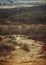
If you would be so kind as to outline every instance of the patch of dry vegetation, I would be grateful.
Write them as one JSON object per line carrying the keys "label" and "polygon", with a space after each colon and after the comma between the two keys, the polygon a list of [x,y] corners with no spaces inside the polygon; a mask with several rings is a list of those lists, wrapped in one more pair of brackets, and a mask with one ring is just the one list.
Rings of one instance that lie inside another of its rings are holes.
{"label": "patch of dry vegetation", "polygon": [[[5,35],[3,36],[0,35],[1,43],[0,43],[0,64],[6,65],[7,64],[7,65],[33,65],[33,64],[37,64],[38,65],[39,62],[39,65],[43,65],[46,64],[45,62],[46,60],[45,59],[46,59],[45,57],[46,57],[46,54],[44,54],[42,51],[43,50],[43,44],[45,43],[39,41],[35,41],[36,40],[28,39],[28,38],[24,38],[26,35],[25,36],[24,35],[7,35],[7,36]],[[19,39],[17,39],[18,37]],[[24,36],[24,37],[23,37]]]}
{"label": "patch of dry vegetation", "polygon": [[38,40],[42,39],[40,40],[45,39],[46,33],[46,25],[40,24],[38,25],[34,24],[36,25],[31,24],[33,25],[26,25],[22,24],[24,25],[0,25],[0,34],[3,35],[7,35],[18,34],[29,35],[33,40],[33,38],[36,39],[40,39]]}

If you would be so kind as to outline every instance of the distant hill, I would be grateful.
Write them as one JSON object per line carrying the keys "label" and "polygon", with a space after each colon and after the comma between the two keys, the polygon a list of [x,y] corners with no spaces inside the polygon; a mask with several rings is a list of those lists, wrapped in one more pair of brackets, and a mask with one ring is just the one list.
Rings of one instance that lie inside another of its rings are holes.
{"label": "distant hill", "polygon": [[5,9],[0,9],[0,23],[2,24],[6,23],[13,24],[17,24],[15,23],[19,24],[23,24],[21,23],[26,24],[46,24],[46,5],[40,5],[40,6],[26,7],[19,8]]}

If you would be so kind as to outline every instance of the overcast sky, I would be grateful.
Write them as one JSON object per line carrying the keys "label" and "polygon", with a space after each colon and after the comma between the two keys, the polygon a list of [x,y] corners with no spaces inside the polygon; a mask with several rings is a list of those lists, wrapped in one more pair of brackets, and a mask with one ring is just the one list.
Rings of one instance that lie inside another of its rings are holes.
{"label": "overcast sky", "polygon": [[45,2],[46,2],[46,0],[0,0],[0,2],[6,2],[11,1],[18,2],[18,1],[20,2],[24,2],[31,1],[29,2],[34,1]]}

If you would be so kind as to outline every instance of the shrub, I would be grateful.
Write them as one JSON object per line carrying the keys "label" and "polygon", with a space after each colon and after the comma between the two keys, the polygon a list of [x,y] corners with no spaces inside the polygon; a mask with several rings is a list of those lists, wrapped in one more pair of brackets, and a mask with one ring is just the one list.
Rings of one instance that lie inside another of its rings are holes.
{"label": "shrub", "polygon": [[24,50],[29,52],[30,50],[28,45],[27,44],[23,44],[23,46],[22,44],[20,48]]}
{"label": "shrub", "polygon": [[6,51],[4,50],[9,51],[14,51],[15,50],[15,46],[10,44],[2,44],[4,43],[0,44],[0,51]]}
{"label": "shrub", "polygon": [[0,38],[0,42],[3,40],[1,36]]}

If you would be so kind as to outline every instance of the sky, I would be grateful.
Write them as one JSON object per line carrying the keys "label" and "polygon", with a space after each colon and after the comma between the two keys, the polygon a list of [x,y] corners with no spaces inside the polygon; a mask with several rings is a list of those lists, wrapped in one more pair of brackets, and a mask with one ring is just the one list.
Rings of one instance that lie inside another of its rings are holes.
{"label": "sky", "polygon": [[46,0],[0,0],[0,2],[6,2],[10,1],[17,2],[27,2],[28,1],[29,2],[33,1],[37,2],[35,1],[42,2],[46,2]]}

